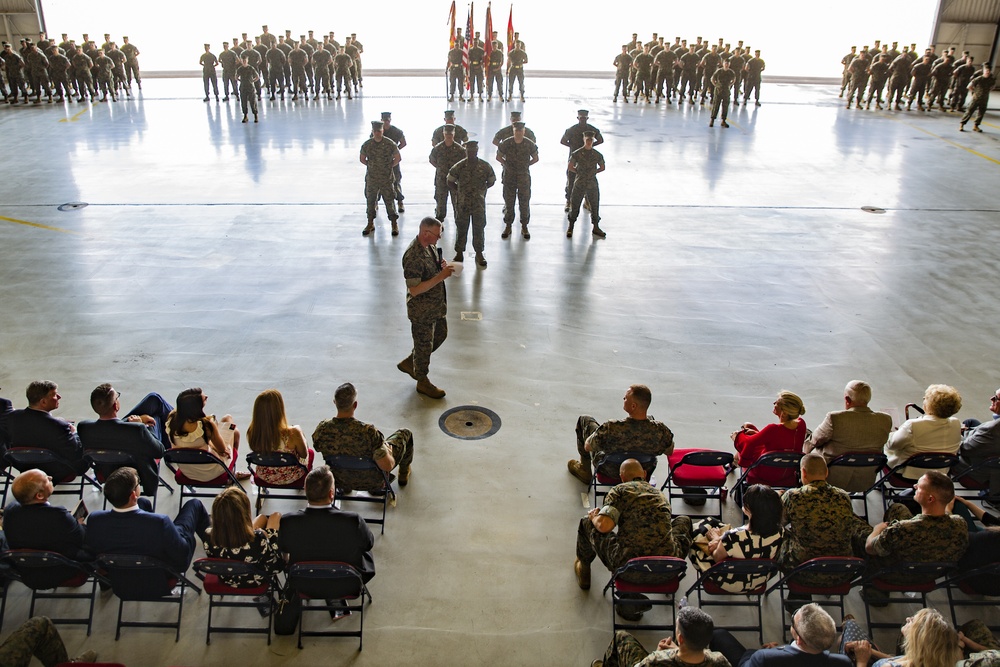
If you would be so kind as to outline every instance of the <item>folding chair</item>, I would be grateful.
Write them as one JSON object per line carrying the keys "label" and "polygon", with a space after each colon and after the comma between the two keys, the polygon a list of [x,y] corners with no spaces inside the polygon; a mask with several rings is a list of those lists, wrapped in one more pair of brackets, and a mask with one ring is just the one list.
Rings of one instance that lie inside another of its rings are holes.
{"label": "folding chair", "polygon": [[[176,629],[175,642],[179,640],[180,626],[183,608],[184,594],[188,586],[200,594],[202,590],[186,577],[158,559],[144,555],[116,554],[102,554],[97,557],[98,570],[110,581],[113,592],[119,599],[119,605],[115,641],[119,640],[122,627],[161,627]],[[177,605],[177,622],[139,621],[122,621],[123,609],[125,601],[136,602],[163,602]]]}
{"label": "folding chair", "polygon": [[[138,470],[139,465],[134,455],[120,450],[106,449],[86,449],[83,456],[90,464],[98,481],[103,484],[110,473],[121,467],[131,467]],[[164,487],[172,494],[174,490],[161,476],[157,485]],[[152,509],[156,511],[157,495],[155,492],[152,497]],[[105,496],[102,508],[107,509],[107,498]]]}
{"label": "folding chair", "polygon": [[920,475],[914,478],[904,477],[901,471],[907,468],[914,468],[928,470],[950,468],[958,462],[958,456],[954,454],[934,452],[928,453],[916,454],[893,468],[884,468],[881,475],[865,494],[877,489],[882,493],[883,509],[888,509],[889,504],[904,492],[910,490],[917,482]]}
{"label": "folding chair", "polygon": [[[277,452],[265,454],[251,452],[246,455],[248,467],[257,490],[255,509],[256,513],[260,514],[265,497],[276,499],[289,499],[298,500],[302,499],[307,469],[294,454],[285,452]],[[273,484],[258,477],[257,468],[261,466],[271,468],[292,468],[301,469],[303,473],[299,479],[292,483],[283,485]],[[291,491],[284,493],[279,491]]]}
{"label": "folding chair", "polygon": [[847,491],[852,501],[861,501],[865,520],[869,521],[869,513],[867,505],[868,494],[872,491],[874,480],[887,463],[887,457],[881,453],[873,453],[856,452],[843,454],[830,461],[828,467],[832,469],[838,467],[872,469],[871,481],[864,491]]}
{"label": "folding chair", "polygon": [[9,473],[10,467],[20,472],[36,468],[43,470],[48,476],[52,477],[55,488],[52,495],[73,495],[82,500],[86,483],[90,484],[100,492],[101,485],[85,473],[77,473],[67,460],[45,448],[20,447],[8,449],[3,455],[5,473],[3,495],[0,499],[0,508],[5,506],[7,491],[15,476]]}
{"label": "folding chair", "polygon": [[[370,605],[372,598],[359,572],[352,566],[343,562],[310,561],[296,563],[289,568],[287,575],[287,584],[302,602],[298,636],[298,648],[302,648],[302,636],[355,636],[359,638],[359,652],[363,647],[364,602],[367,596]],[[306,614],[316,612],[339,612],[347,613],[359,612],[360,622],[358,630],[304,630]],[[313,600],[322,600],[324,604],[310,605]],[[356,599],[358,604],[351,604]]]}
{"label": "folding chair", "polygon": [[[230,626],[212,626],[213,611],[218,607],[231,608],[258,609],[258,603],[253,599],[262,596],[273,597],[273,592],[278,588],[277,583],[272,575],[258,568],[255,564],[231,559],[204,558],[192,562],[192,567],[198,577],[203,583],[205,592],[209,594],[209,607],[206,638],[206,644],[211,645],[211,632],[224,633],[234,633],[267,634],[267,644],[271,644],[271,622],[273,614],[273,599],[266,619],[266,627]],[[234,587],[223,583],[222,578],[238,575],[255,575],[263,578],[266,583],[253,587]],[[236,599],[225,602],[225,595]]]}
{"label": "folding chair", "polygon": [[[655,468],[657,455],[637,452],[617,452],[606,455],[600,464],[595,466],[595,470],[592,476],[591,488],[593,495],[593,507],[600,507],[599,500],[604,498],[607,494],[608,490],[621,482],[618,470],[626,459],[635,459],[641,464],[646,474],[646,480],[649,481]],[[614,469],[614,474],[602,472],[601,468]]]}
{"label": "folding chair", "polygon": [[[942,583],[941,587],[946,588],[954,627],[960,627],[956,612],[956,607],[990,608],[995,609],[1000,602],[995,589],[985,592],[979,585],[984,581],[990,581],[994,588],[1000,577],[1000,561],[982,567],[964,571],[958,571]],[[955,589],[970,597],[966,599],[955,599],[954,594]],[[986,624],[990,629],[995,631],[1000,630],[1000,624]],[[984,619],[990,614],[983,614],[978,617]]]}
{"label": "folding chair", "polygon": [[[653,556],[633,558],[615,571],[604,588],[603,593],[611,589],[613,632],[619,629],[672,630],[675,622],[674,598],[687,567],[686,561],[682,558]],[[644,605],[665,606],[671,610],[671,624],[651,624],[619,623],[615,612],[616,608],[625,608]],[[645,600],[621,597],[625,594],[664,595],[664,600],[654,599]]]}
{"label": "folding chair", "polygon": [[[756,631],[760,638],[760,644],[763,644],[762,610],[763,598],[768,594],[767,581],[779,571],[774,559],[726,559],[716,564],[701,574],[696,582],[685,594],[688,598],[692,592],[697,592],[699,607],[713,606],[736,607],[755,607],[757,611],[757,625],[725,625],[726,629],[737,631]],[[721,586],[729,575],[746,580],[751,584],[743,592],[735,593],[724,590]],[[716,597],[745,598],[745,601],[712,599]]]}
{"label": "folding chair", "polygon": [[[54,624],[73,624],[86,625],[88,637],[91,633],[95,593],[99,576],[87,565],[68,558],[58,553],[45,551],[24,549],[17,549],[4,552],[0,557],[9,567],[12,575],[32,591],[28,618],[35,616],[35,605],[37,600],[89,600],[87,616],[67,617],[50,617]],[[60,592],[59,589],[78,589],[90,584],[89,592]]]}
{"label": "folding chair", "polygon": [[[831,606],[840,610],[840,615],[833,618],[842,618],[844,614],[844,599],[861,579],[866,563],[864,559],[852,557],[818,557],[802,563],[784,575],[766,592],[769,594],[778,589],[783,615],[789,612],[789,622],[782,625],[784,642],[786,629],[790,627],[792,612],[786,608],[786,591],[793,594],[804,594],[825,596],[835,599],[818,603],[824,606]],[[834,582],[823,585],[811,585],[803,580],[811,576],[829,576]],[[798,607],[807,603],[803,601]]]}
{"label": "folding chair", "polygon": [[[708,514],[722,520],[723,504],[727,494],[726,485],[728,473],[725,467],[731,465],[734,459],[733,453],[702,449],[675,450],[668,457],[670,471],[661,489],[667,491],[669,501],[680,499],[688,503],[693,500],[715,500],[718,504],[718,513]],[[692,492],[687,489],[701,489],[703,493]]]}
{"label": "folding chair", "polygon": [[346,470],[356,473],[362,473],[368,484],[367,489],[383,488],[386,494],[380,495],[360,495],[356,492],[349,495],[337,487],[335,499],[342,502],[347,501],[369,503],[382,503],[382,514],[381,518],[364,519],[368,523],[381,525],[381,535],[384,531],[387,507],[390,502],[395,505],[395,493],[392,488],[389,474],[377,466],[374,460],[368,457],[361,457],[345,455],[325,455],[325,461],[334,473],[335,480],[339,478],[340,472]]}
{"label": "folding chair", "polygon": [[[183,505],[186,497],[199,498],[214,498],[221,490],[233,485],[243,488],[234,474],[223,461],[210,452],[187,448],[172,448],[165,451],[163,459],[174,474],[174,478],[180,489],[180,505]],[[219,475],[208,481],[200,481],[191,479],[184,474],[180,467],[181,464],[187,464],[216,465],[219,470]],[[197,491],[202,488],[206,491]]]}
{"label": "folding chair", "polygon": [[[751,485],[748,481],[751,471],[763,468],[780,469],[794,469],[796,478],[798,480],[800,461],[803,456],[802,452],[776,451],[763,454],[760,458],[747,468],[739,478],[733,488],[733,499],[742,509],[742,498],[747,488]],[[768,485],[775,489],[786,489],[795,487],[782,485]]]}
{"label": "folding chair", "polygon": [[[1000,476],[1000,457],[991,457],[967,468],[960,460],[956,466],[960,470],[951,476],[956,485],[956,494],[966,498],[975,499],[988,498],[991,486],[990,481],[981,482],[972,477],[973,472],[985,472],[990,473],[990,477]],[[999,498],[993,496],[992,500],[1000,500]]]}
{"label": "folding chair", "polygon": [[[881,599],[886,605],[897,604],[914,604],[916,599],[904,594],[919,594],[921,606],[928,607],[927,595],[938,587],[937,581],[951,572],[957,567],[955,562],[903,562],[880,570],[865,577],[861,582],[863,586],[868,586],[887,594],[887,597]],[[876,628],[899,628],[899,622],[872,623],[870,610],[871,604],[866,595],[862,594],[868,627],[872,630]],[[911,580],[904,583],[893,583],[892,578],[902,577]],[[893,596],[895,592],[903,595]]]}

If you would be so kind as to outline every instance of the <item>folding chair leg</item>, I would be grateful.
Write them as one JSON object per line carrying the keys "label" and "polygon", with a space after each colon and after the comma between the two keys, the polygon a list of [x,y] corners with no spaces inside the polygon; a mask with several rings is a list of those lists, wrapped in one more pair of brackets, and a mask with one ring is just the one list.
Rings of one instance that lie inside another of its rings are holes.
{"label": "folding chair leg", "polygon": [[165,480],[164,480],[162,476],[159,476],[159,485],[165,487],[168,491],[171,495],[174,491],[173,487]]}

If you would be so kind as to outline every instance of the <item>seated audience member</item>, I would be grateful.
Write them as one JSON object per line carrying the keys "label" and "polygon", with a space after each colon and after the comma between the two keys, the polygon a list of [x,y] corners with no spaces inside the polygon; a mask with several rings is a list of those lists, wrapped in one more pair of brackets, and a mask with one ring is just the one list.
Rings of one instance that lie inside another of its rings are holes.
{"label": "seated audience member", "polygon": [[[200,388],[191,388],[183,391],[177,396],[177,408],[169,414],[167,421],[167,428],[171,446],[175,448],[189,448],[210,452],[218,458],[231,470],[235,470],[238,454],[239,432],[230,415],[226,415],[217,423],[214,416],[206,416],[204,409],[207,398]],[[220,469],[215,464],[184,464],[179,467],[183,474],[194,481],[207,482],[217,479],[220,475]],[[235,475],[240,480],[249,478],[249,473],[240,472]]]}
{"label": "seated audience member", "polygon": [[294,454],[305,469],[298,468],[258,466],[255,471],[258,478],[270,484],[279,485],[293,484],[303,477],[312,467],[315,451],[307,446],[302,430],[298,425],[288,426],[283,399],[279,390],[268,389],[258,395],[254,403],[251,423],[247,429],[247,439],[251,451],[260,454],[285,453]]}
{"label": "seated audience member", "polygon": [[[961,462],[970,467],[980,464],[988,459],[1000,456],[1000,388],[990,398],[990,410],[993,418],[984,424],[974,419],[964,420],[962,429],[963,433],[959,451]],[[989,484],[990,495],[1000,495],[1000,474],[996,471],[991,472],[986,470],[969,473],[976,482],[983,484]]]}
{"label": "seated audience member", "polygon": [[[966,552],[969,540],[966,521],[962,518],[948,513],[948,508],[955,496],[953,481],[938,471],[929,471],[919,478],[913,498],[920,505],[921,513],[914,516],[906,504],[898,502],[891,505],[885,514],[885,521],[874,527],[866,542],[866,551],[870,556],[869,567],[874,571],[904,562],[957,562]],[[912,577],[898,575],[891,578],[892,583],[909,583],[913,581]],[[873,589],[865,588],[865,595],[876,600],[883,596]]]}
{"label": "seated audience member", "polygon": [[[745,525],[727,530],[714,518],[704,519],[693,530],[695,536],[702,535],[708,540],[707,545],[695,544],[691,547],[690,559],[700,572],[704,572],[717,563],[727,559],[772,559],[777,556],[782,538],[781,522],[782,518],[782,507],[779,494],[765,485],[754,484],[744,494],[743,514],[749,519]],[[726,592],[739,593],[759,587],[763,582],[760,576],[744,577],[730,574],[717,582]]]}
{"label": "seated audience member", "polygon": [[[766,425],[762,430],[751,423],[744,423],[740,429],[731,435],[737,452],[735,463],[745,469],[753,465],[764,454],[778,451],[795,452],[802,452],[807,430],[805,422],[800,416],[805,413],[805,407],[801,399],[796,394],[782,390],[773,404],[773,411],[779,422]],[[791,469],[781,469],[763,470],[759,468],[751,472],[747,480],[751,484],[763,484],[788,487],[797,485],[795,471]]]}
{"label": "seated audience member", "polygon": [[[414,454],[412,434],[408,429],[398,429],[386,439],[375,426],[357,420],[354,416],[357,406],[357,392],[353,384],[345,383],[338,387],[333,398],[338,412],[336,417],[320,422],[312,435],[314,448],[323,455],[345,455],[372,458],[381,470],[389,472],[398,466],[399,470],[399,486],[407,486]],[[337,482],[338,488],[347,491],[358,489],[367,490],[371,484],[371,478],[362,471],[345,471],[340,472]],[[382,493],[383,482],[379,482],[378,486],[370,490]]]}
{"label": "seated audience member", "polygon": [[49,618],[42,616],[36,616],[29,619],[7,637],[0,644],[0,665],[7,667],[29,667],[34,656],[44,667],[51,667],[67,662],[94,663],[97,659],[97,653],[91,649],[70,660],[58,630]]}
{"label": "seated audience member", "polygon": [[591,416],[583,415],[578,418],[576,429],[579,460],[571,459],[567,464],[570,473],[586,484],[591,484],[595,462],[602,473],[613,477],[618,471],[612,466],[601,467],[607,455],[620,452],[629,452],[662,455],[669,455],[673,450],[673,434],[666,425],[649,417],[647,413],[651,400],[651,392],[647,386],[637,384],[629,387],[625,394],[623,408],[629,417],[623,420],[613,420],[600,424]]}
{"label": "seated audience member", "polygon": [[6,421],[7,417],[13,410],[12,402],[8,399],[0,397],[0,454],[1,456],[9,445],[9,438]]}
{"label": "seated audience member", "polygon": [[150,500],[140,497],[138,473],[134,468],[124,467],[116,470],[108,477],[104,485],[104,494],[114,509],[95,511],[88,517],[85,546],[93,554],[116,554],[145,555],[158,559],[182,574],[187,570],[193,558],[197,537],[207,541],[210,522],[208,513],[199,499],[189,499],[180,509],[173,522],[165,515],[152,513]]}
{"label": "seated audience member", "polygon": [[41,470],[33,469],[19,474],[12,483],[12,492],[16,503],[9,503],[3,516],[3,525],[10,549],[31,549],[55,552],[74,560],[91,560],[83,548],[85,528],[65,507],[49,504],[49,498],[53,491],[52,479]]}
{"label": "seated audience member", "polygon": [[371,551],[374,541],[373,535],[362,517],[355,513],[338,510],[334,507],[335,479],[329,467],[324,465],[312,469],[306,476],[305,491],[308,504],[306,508],[281,517],[278,536],[280,550],[287,555],[287,563],[291,565],[303,561],[335,561],[349,564],[359,571],[364,582],[370,581],[375,575],[375,566]]}
{"label": "seated audience member", "polygon": [[591,563],[598,556],[609,572],[614,572],[632,558],[644,556],[669,556],[683,558],[690,546],[691,534],[691,522],[688,516],[672,516],[669,501],[658,489],[647,482],[641,464],[634,459],[628,459],[621,464],[619,472],[622,482],[611,489],[605,498],[603,507],[591,509],[579,524],[574,567],[579,587],[584,590],[590,589]]}
{"label": "seated audience member", "polygon": [[606,652],[603,660],[599,659],[592,662],[592,667],[661,667],[665,666],[680,667],[687,665],[702,667],[730,667],[729,661],[721,654],[708,649],[713,636],[714,626],[713,618],[702,610],[694,607],[684,607],[677,612],[674,638],[668,637],[660,640],[654,653],[648,652],[634,636],[622,629],[616,632]]}
{"label": "seated audience member", "polygon": [[[108,382],[95,387],[91,394],[90,403],[100,419],[82,421],[78,427],[79,435],[85,451],[89,449],[105,449],[122,451],[132,455],[135,459],[142,484],[143,496],[155,496],[159,481],[159,461],[165,449],[159,437],[164,432],[166,419],[172,409],[157,393],[148,394],[125,418],[119,418],[117,413],[121,410],[120,395]],[[105,479],[115,468],[104,466],[98,471]]]}
{"label": "seated audience member", "polygon": [[[960,410],[962,403],[959,393],[951,386],[940,384],[929,385],[925,392],[923,400],[924,415],[904,422],[899,429],[891,434],[885,445],[885,450],[890,468],[901,464],[916,454],[933,452],[954,454],[958,452],[961,441],[961,426],[959,420],[952,416]],[[901,472],[905,478],[915,478],[923,469],[904,468]],[[947,474],[947,468],[940,471]]]}
{"label": "seated audience member", "polygon": [[[820,557],[865,557],[864,542],[872,527],[854,513],[851,499],[847,492],[827,482],[828,469],[824,457],[812,452],[802,457],[800,469],[802,487],[787,490],[782,496],[785,520],[785,530],[778,556],[778,563],[782,570],[789,571],[809,560]],[[798,578],[799,583],[813,586],[836,585],[843,578],[803,575]]]}
{"label": "seated audience member", "polygon": [[56,384],[49,381],[35,381],[30,384],[25,392],[29,406],[25,409],[12,411],[5,419],[10,447],[35,447],[48,449],[67,461],[78,475],[88,471],[89,465],[83,459],[83,450],[73,425],[65,420],[55,417],[50,413],[59,408],[61,397]]}
{"label": "seated audience member", "polygon": [[[986,529],[979,529],[971,519],[966,519],[970,529],[968,547],[965,553],[958,562],[958,572],[967,572],[992,564],[998,560],[997,554],[1000,554],[1000,517],[963,498],[955,496],[955,514],[961,516],[967,513],[983,524]],[[972,584],[979,595],[1000,596],[1000,580],[993,577],[980,577]]]}
{"label": "seated audience member", "polygon": [[[236,560],[254,564],[263,572],[272,574],[283,570],[284,563],[278,544],[278,529],[282,514],[275,512],[268,516],[262,515],[251,521],[250,501],[246,493],[232,485],[220,493],[213,501],[211,517],[211,531],[204,545],[206,557]],[[222,579],[227,586],[250,588],[266,584],[266,578],[258,575],[240,575]]]}
{"label": "seated audience member", "polygon": [[857,665],[867,665],[872,658],[877,659],[872,667],[953,667],[963,657],[959,642],[959,635],[941,615],[936,609],[925,608],[908,618],[902,628],[902,641],[903,655],[893,656],[879,651],[863,633],[854,619],[845,619],[843,630],[843,651],[849,656],[853,656]]}
{"label": "seated audience member", "polygon": [[[814,451],[822,454],[828,463],[845,453],[881,453],[892,428],[892,417],[885,413],[875,412],[868,407],[872,393],[871,388],[865,381],[853,380],[846,385],[844,392],[844,410],[828,412],[824,419],[804,444],[803,451],[807,453]],[[831,485],[852,492],[865,491],[874,483],[877,470],[862,468],[838,467],[830,470],[827,480]]]}
{"label": "seated audience member", "polygon": [[974,619],[957,628],[959,640],[959,644],[966,659],[958,661],[954,667],[1000,667],[1000,643],[983,621]]}
{"label": "seated audience member", "polygon": [[826,611],[816,604],[810,602],[794,612],[791,628],[792,643],[784,646],[748,650],[730,633],[723,629],[715,629],[711,645],[712,650],[721,652],[733,667],[759,667],[777,665],[787,665],[791,667],[867,667],[867,659],[854,661],[844,655],[829,653],[836,639],[837,631],[836,624]]}

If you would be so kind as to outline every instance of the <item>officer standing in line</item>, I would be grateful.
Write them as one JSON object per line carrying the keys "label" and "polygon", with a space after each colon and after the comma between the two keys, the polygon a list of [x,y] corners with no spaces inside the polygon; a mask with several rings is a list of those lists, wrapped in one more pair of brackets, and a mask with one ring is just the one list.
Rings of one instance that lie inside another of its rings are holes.
{"label": "officer standing in line", "polygon": [[444,130],[448,125],[452,125],[454,129],[455,141],[462,144],[468,141],[469,137],[466,130],[455,122],[455,110],[448,109],[444,111],[444,124],[433,131],[431,143],[433,148],[444,140]]}
{"label": "officer standing in line", "polygon": [[[391,124],[391,112],[382,112],[381,117],[383,125],[383,135],[395,143],[400,152],[407,144],[404,133],[401,129]],[[402,176],[398,160],[393,168],[394,184],[394,197],[397,203],[397,209],[400,214],[406,211],[403,204],[404,198],[401,188],[401,182]]]}
{"label": "officer standing in line", "polygon": [[235,77],[239,86],[239,98],[243,114],[242,123],[248,123],[248,108],[253,111],[254,123],[258,123],[258,106],[257,102],[260,88],[259,75],[258,69],[249,63],[249,55],[253,50],[249,49],[244,51],[241,60],[241,66],[236,69]]}
{"label": "officer standing in line", "polygon": [[455,256],[453,261],[462,262],[467,241],[470,221],[472,225],[473,239],[473,247],[476,253],[476,264],[485,269],[487,261],[484,255],[486,216],[486,191],[495,184],[495,174],[493,168],[485,161],[478,158],[478,141],[470,141],[465,144],[466,158],[455,164],[449,172],[447,181],[450,189],[457,195]]}
{"label": "officer standing in line", "polygon": [[[588,123],[589,117],[589,111],[581,108],[578,112],[578,123],[565,131],[560,141],[562,145],[569,147],[571,158],[573,153],[584,145],[584,133],[589,131],[594,134],[593,146],[602,144],[604,140],[600,130]],[[569,213],[571,206],[571,200],[576,174],[572,169],[567,168],[567,181],[565,189],[566,202],[565,211]]]}
{"label": "officer standing in line", "polygon": [[229,42],[223,42],[223,49],[218,58],[223,68],[223,101],[228,101],[230,97],[230,86],[232,88],[238,102],[239,96],[238,85],[236,79],[236,72],[241,63],[240,59],[234,50],[229,48]]}
{"label": "officer standing in line", "polygon": [[497,32],[493,30],[492,35],[493,49],[490,55],[488,66],[486,88],[487,86],[487,100],[491,102],[494,88],[495,86],[498,97],[502,102],[504,98],[504,71],[503,67],[505,59],[505,51],[503,43],[497,40]]}
{"label": "officer standing in line", "polygon": [[537,145],[525,136],[525,125],[521,120],[513,123],[514,133],[513,137],[501,141],[498,147],[496,158],[503,166],[502,178],[504,205],[504,217],[505,227],[501,236],[504,240],[509,238],[513,227],[515,197],[518,201],[522,236],[526,240],[530,239],[528,228],[530,213],[531,180],[529,167],[539,161]]}
{"label": "officer standing in line", "polygon": [[710,83],[714,89],[711,116],[709,127],[713,127],[721,106],[721,125],[724,129],[729,127],[727,120],[730,100],[729,93],[737,76],[733,71],[729,60],[722,60],[722,66],[713,73]]}
{"label": "officer standing in line", "polygon": [[507,55],[508,101],[512,98],[514,82],[517,81],[519,85],[520,95],[520,100],[524,102],[524,73],[523,66],[528,63],[528,57],[523,47],[523,43],[517,40],[515,32],[515,48]]}
{"label": "officer standing in line", "polygon": [[[522,112],[517,110],[509,111],[511,124],[502,128],[495,133],[492,142],[494,146],[498,146],[504,140],[514,136],[514,124],[522,119]],[[535,134],[530,128],[525,127],[525,137],[529,139],[533,142],[537,142]]]}
{"label": "officer standing in line", "polygon": [[479,101],[483,101],[484,65],[485,51],[479,44],[475,44],[469,51],[470,102],[474,94],[478,94]]}
{"label": "officer standing in line", "polygon": [[579,214],[582,201],[586,198],[590,206],[593,227],[592,234],[599,238],[606,238],[606,234],[599,226],[600,217],[599,212],[600,195],[596,175],[605,170],[605,162],[602,154],[594,148],[595,142],[595,132],[588,130],[583,133],[584,143],[583,147],[573,152],[570,157],[568,169],[575,174],[572,196],[572,202],[566,236],[572,237],[574,226]]}
{"label": "officer standing in line", "polygon": [[443,141],[433,147],[429,157],[430,164],[435,167],[434,193],[435,205],[435,218],[440,221],[444,221],[447,214],[447,204],[451,196],[453,216],[457,221],[457,207],[456,194],[448,188],[447,177],[451,167],[466,157],[466,152],[463,146],[455,140],[455,125],[444,125],[443,136]]}
{"label": "officer standing in line", "polygon": [[616,70],[615,86],[613,96],[613,102],[617,102],[619,92],[623,87],[624,101],[627,104],[629,95],[629,80],[633,62],[632,58],[628,53],[628,45],[622,45],[620,54],[615,57],[613,64]]}
{"label": "officer standing in line", "polygon": [[455,45],[448,53],[447,58],[446,71],[448,78],[448,101],[453,101],[457,89],[460,101],[464,101],[464,90],[463,51],[460,45],[460,40],[456,40]]}
{"label": "officer standing in line", "polygon": [[368,222],[362,233],[366,237],[374,233],[377,199],[381,197],[386,206],[386,211],[391,223],[393,237],[398,235],[398,217],[395,207],[394,169],[400,161],[400,154],[396,143],[383,136],[384,123],[380,121],[372,121],[372,137],[363,144],[360,150],[360,162],[366,166],[365,189]]}

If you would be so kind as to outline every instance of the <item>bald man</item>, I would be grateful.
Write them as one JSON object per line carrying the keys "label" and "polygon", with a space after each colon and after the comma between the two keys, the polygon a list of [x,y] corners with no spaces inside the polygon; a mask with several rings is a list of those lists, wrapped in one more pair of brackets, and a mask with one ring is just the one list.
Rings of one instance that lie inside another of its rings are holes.
{"label": "bald man", "polygon": [[90,559],[83,550],[83,545],[85,533],[82,520],[78,521],[65,507],[50,504],[49,499],[53,491],[52,479],[39,469],[32,469],[19,474],[12,483],[12,491],[15,501],[7,506],[4,516],[4,528],[10,548],[17,549],[32,549],[56,552],[75,560]]}

